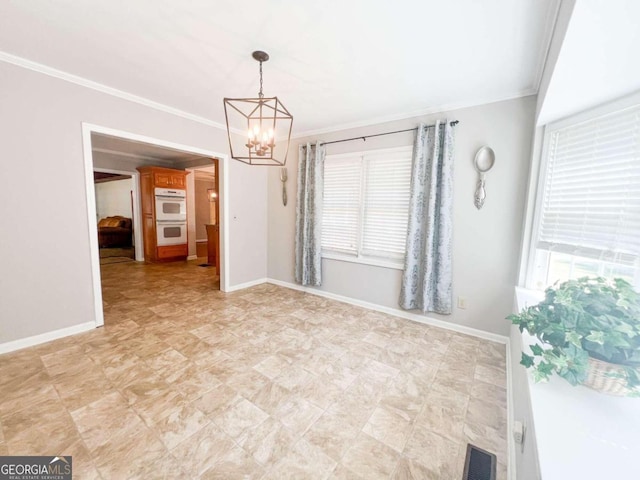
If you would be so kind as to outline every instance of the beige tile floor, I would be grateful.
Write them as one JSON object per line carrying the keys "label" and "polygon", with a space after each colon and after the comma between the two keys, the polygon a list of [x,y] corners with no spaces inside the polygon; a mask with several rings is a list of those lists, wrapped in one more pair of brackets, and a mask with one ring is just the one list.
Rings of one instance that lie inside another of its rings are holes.
{"label": "beige tile floor", "polygon": [[268,284],[228,294],[215,291],[215,271],[190,262],[160,266],[117,264],[102,267],[106,327],[0,356],[0,455],[73,455],[75,478],[327,479],[461,479],[466,443],[471,442],[498,455],[498,478],[506,479],[505,346]]}

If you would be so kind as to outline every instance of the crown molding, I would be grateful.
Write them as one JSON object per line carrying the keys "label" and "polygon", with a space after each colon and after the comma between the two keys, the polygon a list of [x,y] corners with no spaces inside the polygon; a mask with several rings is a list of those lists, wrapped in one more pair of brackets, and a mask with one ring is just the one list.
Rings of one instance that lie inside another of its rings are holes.
{"label": "crown molding", "polygon": [[[11,64],[56,78],[138,104],[222,130],[227,133],[226,125],[184,111],[146,98],[142,97],[60,70],[0,50],[0,61]],[[295,139],[374,125],[437,113],[445,111],[454,110],[519,98],[537,94],[539,88],[531,88],[509,95],[485,99],[478,101],[447,104],[380,117],[363,121],[341,124],[326,128],[303,131],[292,135],[290,139]],[[244,131],[236,128],[230,128],[232,133],[244,136]],[[543,71],[545,62],[541,62],[542,66],[538,74],[540,78]]]}
{"label": "crown molding", "polygon": [[510,95],[488,98],[477,101],[447,104],[385,116],[358,122],[346,123],[323,129],[310,130],[297,133],[290,138],[294,139],[331,133],[352,129],[366,127],[433,114],[494,103],[538,94],[537,89],[531,88]]}
{"label": "crown molding", "polygon": [[103,93],[167,113],[222,130],[227,131],[226,125],[219,123],[197,115],[133,94],[57,69],[5,52],[0,51],[0,61],[11,64],[56,78]]}
{"label": "crown molding", "polygon": [[561,5],[561,1],[558,1],[555,9],[550,9],[545,20],[545,24],[547,28],[545,32],[546,38],[546,44],[544,49],[542,49],[538,63],[534,84],[536,87],[536,91],[539,91],[546,66],[548,61],[552,43],[557,27]]}

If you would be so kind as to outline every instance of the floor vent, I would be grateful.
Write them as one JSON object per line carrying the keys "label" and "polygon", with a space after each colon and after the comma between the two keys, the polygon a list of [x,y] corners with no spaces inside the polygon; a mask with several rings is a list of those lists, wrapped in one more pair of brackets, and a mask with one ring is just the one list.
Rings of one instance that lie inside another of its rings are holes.
{"label": "floor vent", "polygon": [[468,443],[463,478],[463,480],[495,480],[496,476],[496,456],[493,454],[472,445]]}

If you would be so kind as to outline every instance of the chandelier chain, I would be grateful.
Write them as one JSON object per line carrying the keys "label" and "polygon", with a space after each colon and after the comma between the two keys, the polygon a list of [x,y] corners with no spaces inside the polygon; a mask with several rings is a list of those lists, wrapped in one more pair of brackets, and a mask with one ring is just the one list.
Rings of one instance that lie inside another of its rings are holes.
{"label": "chandelier chain", "polygon": [[260,64],[259,68],[260,78],[260,83],[259,98],[263,98],[264,97],[263,92],[263,82],[262,63],[264,62],[260,61],[259,64]]}

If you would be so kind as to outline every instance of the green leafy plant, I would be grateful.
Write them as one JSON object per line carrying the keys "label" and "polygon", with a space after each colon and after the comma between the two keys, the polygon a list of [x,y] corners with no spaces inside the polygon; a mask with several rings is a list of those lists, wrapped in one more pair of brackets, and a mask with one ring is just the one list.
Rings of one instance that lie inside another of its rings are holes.
{"label": "green leafy plant", "polygon": [[532,369],[535,381],[547,380],[554,372],[574,385],[582,383],[588,378],[589,357],[622,366],[620,378],[624,377],[629,390],[640,392],[640,296],[629,283],[621,279],[607,280],[603,278],[584,277],[576,280],[570,280],[547,289],[543,301],[507,318],[523,332],[525,330],[538,339],[540,344],[530,346],[531,355],[522,352],[521,364]]}

